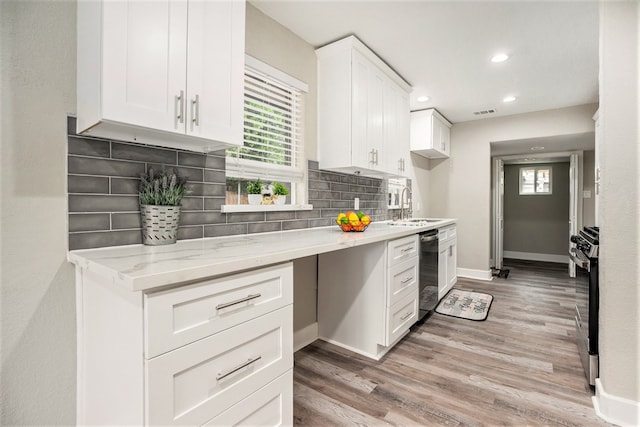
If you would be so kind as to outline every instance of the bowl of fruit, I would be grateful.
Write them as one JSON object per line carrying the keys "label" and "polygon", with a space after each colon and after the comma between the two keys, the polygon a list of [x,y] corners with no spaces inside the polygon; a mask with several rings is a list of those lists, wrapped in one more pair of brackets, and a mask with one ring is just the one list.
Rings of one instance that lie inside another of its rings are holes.
{"label": "bowl of fruit", "polygon": [[337,225],[345,232],[361,232],[365,231],[368,226],[371,222],[371,218],[367,215],[362,212],[356,212],[350,211],[346,213],[340,213],[336,219]]}

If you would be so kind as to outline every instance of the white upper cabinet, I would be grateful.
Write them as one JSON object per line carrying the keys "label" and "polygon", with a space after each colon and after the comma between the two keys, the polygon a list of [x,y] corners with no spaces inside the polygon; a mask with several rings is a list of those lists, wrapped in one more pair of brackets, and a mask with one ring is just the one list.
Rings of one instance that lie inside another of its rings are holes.
{"label": "white upper cabinet", "polygon": [[450,133],[451,123],[434,109],[423,110],[411,112],[411,132],[410,137],[411,151],[428,158],[448,158],[450,151]]}
{"label": "white upper cabinet", "polygon": [[78,1],[78,45],[77,132],[83,134],[200,151],[209,151],[242,144],[245,8],[244,1],[155,0],[151,1]]}
{"label": "white upper cabinet", "polygon": [[391,175],[402,177],[407,177],[409,173],[410,161],[410,118],[409,95],[397,86],[392,84],[385,85],[385,110],[384,114],[385,150],[385,155],[387,163],[387,172]]}
{"label": "white upper cabinet", "polygon": [[[318,147],[320,168],[377,177],[391,174],[400,175],[400,158],[409,156],[408,123],[410,86],[379,58],[353,35],[316,50],[318,61]],[[407,121],[398,117],[407,115]]]}

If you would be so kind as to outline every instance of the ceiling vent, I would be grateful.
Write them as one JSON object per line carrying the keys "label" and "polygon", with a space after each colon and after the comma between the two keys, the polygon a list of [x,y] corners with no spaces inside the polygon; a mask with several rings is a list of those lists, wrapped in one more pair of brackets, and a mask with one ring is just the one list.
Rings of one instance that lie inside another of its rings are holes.
{"label": "ceiling vent", "polygon": [[485,109],[487,110],[482,110],[473,112],[474,115],[482,115],[493,114],[497,111],[494,109]]}

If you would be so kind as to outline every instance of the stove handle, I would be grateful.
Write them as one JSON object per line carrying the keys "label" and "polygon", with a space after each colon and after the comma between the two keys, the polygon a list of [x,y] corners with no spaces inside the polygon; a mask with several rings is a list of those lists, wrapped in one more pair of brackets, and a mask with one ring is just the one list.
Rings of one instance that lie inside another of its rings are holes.
{"label": "stove handle", "polygon": [[569,255],[572,261],[578,266],[590,272],[590,261],[580,256],[575,250],[570,250]]}

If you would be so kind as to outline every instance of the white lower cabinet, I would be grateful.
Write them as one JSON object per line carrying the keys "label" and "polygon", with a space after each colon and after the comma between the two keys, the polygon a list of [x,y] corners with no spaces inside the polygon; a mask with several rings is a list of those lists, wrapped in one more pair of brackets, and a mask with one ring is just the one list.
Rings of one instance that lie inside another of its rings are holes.
{"label": "white lower cabinet", "polygon": [[418,319],[418,240],[416,235],[386,242],[374,243],[319,255],[318,274],[318,330],[320,338],[358,353],[377,360],[389,351],[398,340],[408,332],[410,327]]}
{"label": "white lower cabinet", "polygon": [[129,291],[113,285],[109,278],[79,267],[77,273],[78,352],[78,425],[100,424],[105,425],[291,425],[293,421],[292,375],[293,361],[293,267],[291,262],[246,272],[182,285],[177,283],[160,291],[146,293]]}
{"label": "white lower cabinet", "polygon": [[438,299],[443,298],[450,289],[454,286],[457,281],[457,246],[456,227],[454,225],[440,229],[438,234],[439,242],[438,271]]}
{"label": "white lower cabinet", "polygon": [[146,367],[147,425],[201,425],[284,373],[293,367],[292,306],[283,308],[239,325],[147,361]]}

